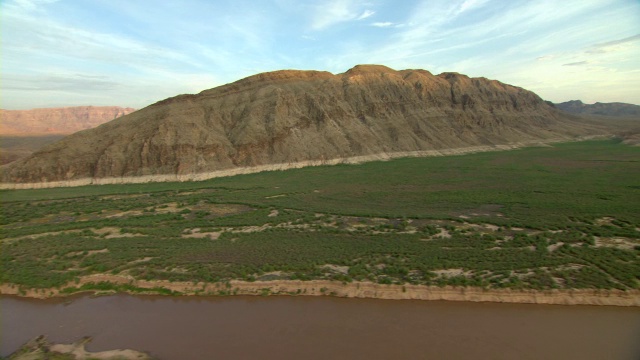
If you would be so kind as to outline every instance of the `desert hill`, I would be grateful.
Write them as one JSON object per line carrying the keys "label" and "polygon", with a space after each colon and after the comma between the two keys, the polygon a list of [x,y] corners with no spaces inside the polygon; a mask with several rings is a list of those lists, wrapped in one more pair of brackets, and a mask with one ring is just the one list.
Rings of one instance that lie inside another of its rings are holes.
{"label": "desert hill", "polygon": [[80,106],[78,107],[44,108],[25,110],[8,110],[0,109],[0,135],[5,136],[31,136],[54,135],[67,135],[78,131],[92,128],[135,111],[135,109],[112,106]]}
{"label": "desert hill", "polygon": [[632,104],[616,102],[606,103],[597,102],[593,104],[585,104],[579,100],[573,100],[561,103],[555,105],[556,107],[567,112],[577,114],[598,115],[603,116],[626,117],[640,117],[640,106]]}
{"label": "desert hill", "polygon": [[76,133],[44,148],[27,158],[19,160],[2,168],[2,182],[9,183],[65,182],[70,180],[111,178],[114,182],[127,180],[121,178],[145,176],[147,180],[176,179],[189,174],[203,174],[236,168],[315,161],[319,162],[354,157],[489,145],[497,145],[553,139],[568,139],[607,132],[605,128],[595,123],[585,123],[578,117],[559,111],[530,91],[485,78],[472,78],[456,73],[433,74],[424,70],[395,70],[379,65],[358,65],[344,73],[335,75],[328,72],[287,70],[259,74],[196,94],[181,95],[164,100],[95,128]]}
{"label": "desert hill", "polygon": [[97,107],[93,106],[84,106],[80,107],[46,108],[27,110],[6,110],[0,109],[0,164],[6,164],[27,156],[45,145],[59,140],[65,136],[78,131],[92,128],[135,111],[135,109],[112,106]]}

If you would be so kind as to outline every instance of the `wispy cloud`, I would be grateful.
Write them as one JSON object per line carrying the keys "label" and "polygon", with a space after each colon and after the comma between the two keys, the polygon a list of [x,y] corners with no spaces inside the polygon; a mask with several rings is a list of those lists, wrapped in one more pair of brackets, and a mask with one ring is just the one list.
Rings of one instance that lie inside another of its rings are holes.
{"label": "wispy cloud", "polygon": [[370,26],[379,27],[390,27],[395,24],[391,22],[375,22],[370,24],[372,25]]}
{"label": "wispy cloud", "polygon": [[636,34],[636,35],[624,38],[597,44],[590,47],[585,53],[592,54],[600,54],[615,51],[621,50],[635,42],[640,40],[640,34]]}
{"label": "wispy cloud", "polygon": [[79,87],[85,91],[109,91],[121,85],[116,82],[109,80],[108,76],[100,76],[81,74],[57,74],[55,75],[11,75],[3,77],[3,88],[9,90],[48,91],[76,91]]}
{"label": "wispy cloud", "polygon": [[464,12],[481,6],[488,2],[490,0],[466,0],[458,7],[457,14],[463,13]]}
{"label": "wispy cloud", "polygon": [[365,5],[358,1],[352,0],[333,0],[328,2],[322,2],[313,8],[314,16],[312,23],[312,28],[315,30],[321,30],[342,22],[355,21],[366,19],[374,15],[375,11],[365,8]]}
{"label": "wispy cloud", "polygon": [[587,61],[577,61],[579,62],[576,62],[566,63],[561,66],[575,66],[586,65],[590,63]]}
{"label": "wispy cloud", "polygon": [[361,15],[357,17],[357,20],[361,20],[369,17],[375,14],[375,11],[369,10],[365,10]]}
{"label": "wispy cloud", "polygon": [[8,5],[10,7],[12,6],[21,8],[30,11],[36,10],[40,6],[56,2],[59,0],[15,0],[13,3]]}

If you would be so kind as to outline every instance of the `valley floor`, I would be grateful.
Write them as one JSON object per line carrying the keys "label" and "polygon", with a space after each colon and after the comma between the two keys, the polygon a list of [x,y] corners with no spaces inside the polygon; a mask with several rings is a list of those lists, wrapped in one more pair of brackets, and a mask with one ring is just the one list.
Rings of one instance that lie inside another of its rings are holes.
{"label": "valley floor", "polygon": [[77,188],[2,191],[0,275],[2,293],[39,297],[69,294],[82,291],[209,295],[255,294],[328,295],[351,297],[434,299],[575,304],[638,305],[640,281],[640,186],[640,150],[609,139],[451,157],[399,159],[385,162],[307,168],[247,175],[196,182],[90,186]]}

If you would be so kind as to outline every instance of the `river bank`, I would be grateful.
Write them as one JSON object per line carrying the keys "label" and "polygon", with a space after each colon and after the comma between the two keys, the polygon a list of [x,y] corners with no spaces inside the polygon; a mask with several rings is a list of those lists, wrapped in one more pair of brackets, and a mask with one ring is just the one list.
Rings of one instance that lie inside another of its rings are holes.
{"label": "river bank", "polygon": [[[137,280],[131,277],[119,275],[99,274],[82,277],[78,282],[70,283],[57,289],[25,289],[13,284],[0,284],[0,294],[42,299],[47,298],[66,296],[88,291],[103,293],[123,292],[134,294],[156,294],[203,295],[248,295],[333,296],[338,297],[406,300],[434,300],[533,304],[627,306],[640,306],[640,290],[570,289],[537,290],[521,289],[489,289],[469,287],[456,287],[448,286],[442,287],[406,284],[402,285],[390,285],[367,282],[356,282],[346,283],[323,280],[302,281],[296,280],[258,281],[251,282],[234,280],[223,283],[207,283],[156,281]],[[96,286],[100,284],[109,286]]]}

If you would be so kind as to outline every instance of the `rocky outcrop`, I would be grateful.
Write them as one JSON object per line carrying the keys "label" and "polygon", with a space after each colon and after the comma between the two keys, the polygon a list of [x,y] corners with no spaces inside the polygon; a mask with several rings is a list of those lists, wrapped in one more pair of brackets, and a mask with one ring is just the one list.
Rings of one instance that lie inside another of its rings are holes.
{"label": "rocky outcrop", "polygon": [[453,73],[434,75],[424,70],[395,70],[379,65],[359,65],[342,74],[334,75],[328,72],[284,70],[260,74],[193,95],[181,95],[167,99],[93,129],[73,134],[25,159],[19,160],[3,168],[2,181],[6,183],[64,182],[82,179],[125,178],[160,175],[180,176],[267,165],[306,162],[320,162],[352,157],[480,146],[490,146],[550,139],[565,139],[604,132],[595,124],[586,125],[578,118],[555,109],[532,92],[496,81]]}
{"label": "rocky outcrop", "polygon": [[640,117],[640,106],[638,105],[617,102],[609,103],[603,103],[597,102],[593,104],[585,104],[579,100],[573,100],[571,101],[555,104],[556,107],[564,111],[575,114],[596,115],[602,116],[625,117]]}
{"label": "rocky outcrop", "polygon": [[78,131],[92,128],[122,116],[132,113],[136,109],[113,106],[81,106],[79,107],[45,108],[26,110],[6,110],[0,109],[0,135],[5,136],[34,136],[70,134]]}

